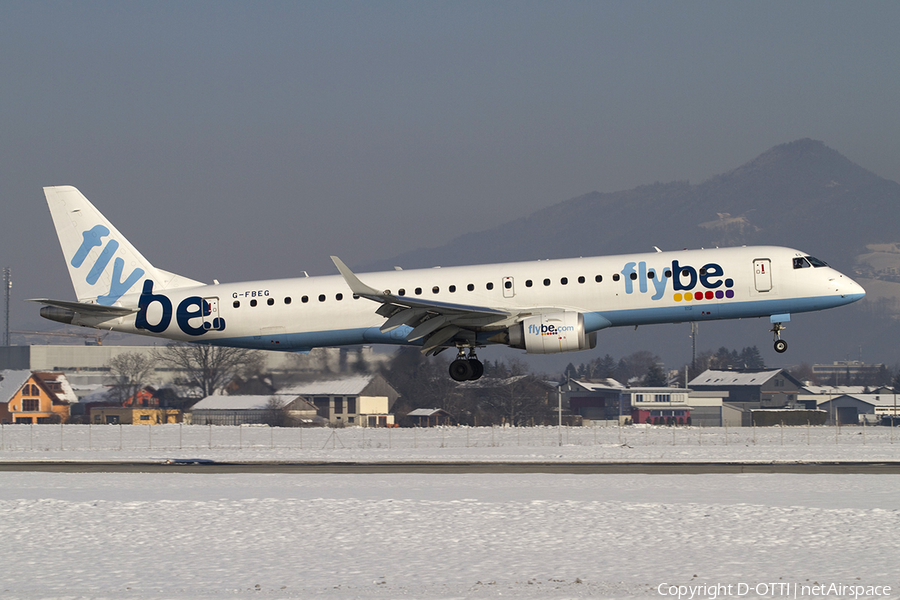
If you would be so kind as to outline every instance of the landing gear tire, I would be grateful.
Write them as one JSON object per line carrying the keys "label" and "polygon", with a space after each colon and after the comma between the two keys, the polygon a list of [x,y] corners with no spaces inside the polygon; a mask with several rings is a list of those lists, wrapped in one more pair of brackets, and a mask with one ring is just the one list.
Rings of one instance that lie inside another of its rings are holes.
{"label": "landing gear tire", "polygon": [[471,364],[473,371],[472,380],[476,380],[482,377],[484,373],[484,364],[479,360],[470,358],[469,361]]}
{"label": "landing gear tire", "polygon": [[774,323],[771,331],[774,336],[774,348],[776,352],[780,353],[784,353],[787,349],[787,342],[781,339],[781,332],[786,328],[780,323]]}
{"label": "landing gear tire", "polygon": [[474,371],[472,363],[467,359],[463,358],[461,359],[457,359],[452,361],[449,367],[449,373],[452,379],[458,382],[467,381],[473,379]]}

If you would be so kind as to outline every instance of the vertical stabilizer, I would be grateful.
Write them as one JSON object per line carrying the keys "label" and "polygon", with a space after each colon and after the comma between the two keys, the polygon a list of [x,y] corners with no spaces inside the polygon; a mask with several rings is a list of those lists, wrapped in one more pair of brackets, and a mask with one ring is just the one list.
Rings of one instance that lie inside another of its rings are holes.
{"label": "vertical stabilizer", "polygon": [[157,269],[150,264],[144,257],[87,199],[79,190],[71,186],[44,187],[44,191],[77,298],[79,302],[93,302],[111,307],[125,294],[140,294],[144,281],[151,280],[157,290],[204,285],[199,282]]}

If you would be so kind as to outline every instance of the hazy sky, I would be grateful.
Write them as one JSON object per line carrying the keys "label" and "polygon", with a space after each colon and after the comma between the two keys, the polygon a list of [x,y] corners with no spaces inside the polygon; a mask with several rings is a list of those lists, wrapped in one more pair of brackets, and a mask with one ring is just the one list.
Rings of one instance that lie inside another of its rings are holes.
{"label": "hazy sky", "polygon": [[335,273],[327,256],[338,253],[351,267],[490,227],[577,195],[675,179],[696,182],[744,163],[774,145],[805,137],[816,138],[883,177],[900,181],[900,2],[534,2],[0,2],[0,265],[13,268],[12,327],[31,329],[43,323],[27,297],[74,298],[40,187],[67,183],[79,187],[156,266],[204,281]]}

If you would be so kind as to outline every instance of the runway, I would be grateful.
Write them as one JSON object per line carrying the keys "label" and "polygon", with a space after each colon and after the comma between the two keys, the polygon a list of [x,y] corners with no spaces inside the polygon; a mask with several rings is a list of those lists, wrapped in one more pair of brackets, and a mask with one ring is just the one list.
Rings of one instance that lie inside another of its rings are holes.
{"label": "runway", "polygon": [[176,459],[174,460],[117,462],[69,461],[12,461],[0,462],[0,472],[115,473],[190,473],[223,474],[253,473],[260,474],[537,474],[717,474],[737,473],[850,474],[900,474],[900,461],[832,461],[718,462],[432,462],[287,462],[265,461],[243,462],[221,462],[202,459]]}

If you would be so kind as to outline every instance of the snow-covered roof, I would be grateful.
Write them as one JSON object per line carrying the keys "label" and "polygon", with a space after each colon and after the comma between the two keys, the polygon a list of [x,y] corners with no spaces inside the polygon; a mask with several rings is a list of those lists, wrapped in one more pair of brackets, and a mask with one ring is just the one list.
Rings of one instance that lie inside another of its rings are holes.
{"label": "snow-covered roof", "polygon": [[31,370],[0,370],[0,402],[8,402],[17,391],[22,387],[32,374]]}
{"label": "snow-covered roof", "polygon": [[345,378],[315,381],[301,383],[282,389],[275,393],[279,395],[301,396],[324,395],[358,395],[362,393],[367,386],[371,383],[375,376],[373,375],[362,375]]}
{"label": "snow-covered roof", "polygon": [[[802,388],[810,394],[824,395],[863,394],[866,392],[867,386],[823,386],[807,385]],[[868,389],[872,389],[870,385]]]}
{"label": "snow-covered roof", "polygon": [[869,404],[876,406],[893,406],[896,402],[900,405],[900,401],[896,400],[894,394],[843,394],[839,396],[836,396],[820,401],[819,406],[842,397],[847,397]]}
{"label": "snow-covered roof", "polygon": [[192,410],[262,410],[267,409],[269,403],[273,397],[272,395],[211,395],[204,398],[194,405]]}
{"label": "snow-covered roof", "polygon": [[61,372],[39,372],[35,375],[45,382],[57,382],[60,387],[60,391],[55,393],[59,399],[72,403],[76,403],[79,401],[78,397],[65,374]]}
{"label": "snow-covered roof", "polygon": [[448,414],[445,410],[438,408],[419,408],[409,412],[406,416],[417,417],[427,417],[434,416],[441,413]]}
{"label": "snow-covered roof", "polygon": [[749,372],[743,371],[715,370],[707,370],[699,375],[689,383],[689,387],[714,385],[741,386],[756,386],[761,385],[781,372],[781,368],[772,370],[758,371]]}
{"label": "snow-covered roof", "polygon": [[599,391],[620,390],[624,389],[624,386],[616,380],[611,378],[595,381],[581,380],[572,380],[571,383],[579,386],[588,391]]}

